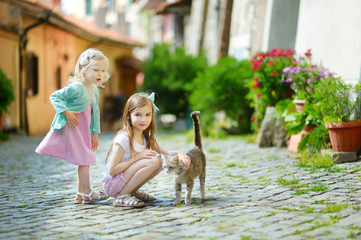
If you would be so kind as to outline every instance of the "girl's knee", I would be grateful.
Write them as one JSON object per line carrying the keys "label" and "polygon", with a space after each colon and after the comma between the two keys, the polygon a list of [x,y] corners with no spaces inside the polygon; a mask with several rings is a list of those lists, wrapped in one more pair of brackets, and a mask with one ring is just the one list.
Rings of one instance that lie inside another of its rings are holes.
{"label": "girl's knee", "polygon": [[162,164],[160,158],[156,157],[153,157],[152,160],[152,166],[155,170],[159,168],[161,165],[162,167]]}

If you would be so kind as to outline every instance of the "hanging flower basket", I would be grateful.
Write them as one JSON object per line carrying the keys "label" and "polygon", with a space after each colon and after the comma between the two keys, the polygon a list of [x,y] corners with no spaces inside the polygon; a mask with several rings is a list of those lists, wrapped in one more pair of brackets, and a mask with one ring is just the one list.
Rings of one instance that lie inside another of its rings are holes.
{"label": "hanging flower basket", "polygon": [[329,132],[329,135],[332,147],[333,150],[339,152],[359,151],[361,144],[361,121],[355,121],[353,122],[330,123],[325,125]]}

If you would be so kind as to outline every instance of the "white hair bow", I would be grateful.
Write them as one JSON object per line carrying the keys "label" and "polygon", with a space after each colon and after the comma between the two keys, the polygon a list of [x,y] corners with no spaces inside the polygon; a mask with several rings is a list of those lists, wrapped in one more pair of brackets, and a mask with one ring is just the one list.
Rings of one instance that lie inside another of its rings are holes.
{"label": "white hair bow", "polygon": [[90,59],[94,57],[95,53],[95,51],[90,49],[88,50],[87,50],[83,53],[82,54],[80,58],[80,62],[79,62],[81,66],[84,66],[88,64]]}

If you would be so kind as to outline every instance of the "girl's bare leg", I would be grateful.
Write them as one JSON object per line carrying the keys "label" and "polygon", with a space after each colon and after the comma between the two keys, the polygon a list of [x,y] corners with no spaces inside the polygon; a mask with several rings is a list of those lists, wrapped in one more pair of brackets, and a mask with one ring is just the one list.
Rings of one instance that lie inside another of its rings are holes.
{"label": "girl's bare leg", "polygon": [[147,182],[159,173],[162,169],[162,165],[160,160],[156,157],[155,158],[149,159],[143,159],[138,161],[132,165],[127,169],[124,172],[124,176],[127,181],[124,187],[120,193],[120,194],[124,194],[133,192],[133,191],[137,190]]}
{"label": "girl's bare leg", "polygon": [[160,161],[160,165],[156,171],[148,178],[143,182],[135,189],[132,191],[136,191],[139,190],[140,187],[144,185],[144,184],[148,182],[157,175],[163,170],[161,162]]}
{"label": "girl's bare leg", "polygon": [[[90,185],[90,178],[89,173],[90,167],[88,166],[80,166],[78,167],[77,182],[77,191],[81,193],[89,194],[91,190]],[[98,194],[94,192],[93,192],[92,196],[93,198],[97,198]],[[76,198],[76,200],[81,200],[82,198],[81,196],[77,195]],[[86,198],[82,200],[88,200],[90,199]]]}

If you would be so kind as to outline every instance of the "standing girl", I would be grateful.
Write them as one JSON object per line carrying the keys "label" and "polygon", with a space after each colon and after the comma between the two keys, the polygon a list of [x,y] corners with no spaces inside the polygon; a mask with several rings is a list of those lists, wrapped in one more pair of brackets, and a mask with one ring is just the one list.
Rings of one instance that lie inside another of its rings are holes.
{"label": "standing girl", "polygon": [[143,185],[159,173],[162,169],[162,164],[161,159],[156,156],[161,153],[169,155],[177,154],[189,169],[190,164],[190,160],[188,156],[179,151],[175,152],[171,152],[158,144],[154,135],[156,131],[156,124],[154,116],[155,111],[159,109],[154,105],[154,92],[149,96],[143,93],[136,93],[129,98],[126,104],[123,115],[124,125],[123,129],[116,134],[111,147],[106,158],[106,163],[102,172],[104,189],[107,195],[114,197],[113,206],[124,206],[141,207],[146,206],[144,202],[155,200],[155,198],[146,193],[138,191]]}
{"label": "standing girl", "polygon": [[62,89],[56,91],[50,96],[50,100],[56,112],[50,131],[39,145],[35,151],[40,154],[54,157],[62,159],[74,165],[78,166],[77,181],[77,192],[74,204],[82,203],[84,204],[106,199],[108,197],[102,192],[97,193],[92,191],[90,187],[89,174],[89,167],[96,165],[96,157],[94,153],[98,146],[98,135],[100,132],[100,121],[98,101],[99,92],[97,86],[104,87],[103,83],[109,79],[109,75],[108,71],[109,65],[109,59],[99,50],[90,48],[80,55],[76,64],[73,76],[69,77],[68,85]]}

